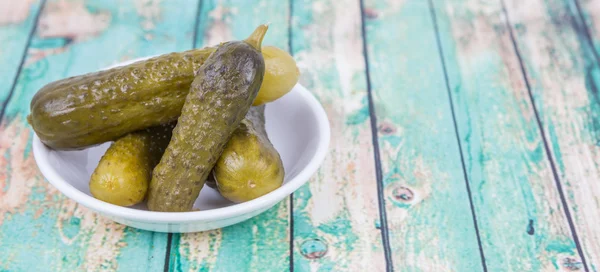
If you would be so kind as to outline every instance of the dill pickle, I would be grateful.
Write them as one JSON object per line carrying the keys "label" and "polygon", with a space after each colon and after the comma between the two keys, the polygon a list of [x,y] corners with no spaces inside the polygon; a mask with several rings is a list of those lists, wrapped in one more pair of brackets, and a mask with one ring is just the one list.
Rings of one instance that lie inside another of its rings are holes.
{"label": "dill pickle", "polygon": [[152,169],[157,165],[169,142],[174,123],[154,127],[128,134],[112,143],[105,153],[91,176],[89,184],[92,195],[96,198],[106,202],[121,206],[129,206],[134,205],[144,200],[151,178]]}
{"label": "dill pickle", "polygon": [[153,171],[147,203],[150,210],[156,211],[175,212],[190,211],[208,175],[222,152],[225,145],[248,111],[261,86],[265,68],[264,60],[260,51],[262,40],[268,28],[266,25],[260,25],[245,41],[233,41],[221,44],[199,69],[187,97],[170,142],[160,162]]}
{"label": "dill pickle", "polygon": [[[117,139],[134,131],[170,122],[179,116],[195,72],[214,51],[215,46],[175,53],[171,53],[107,70],[66,78],[47,84],[36,93],[31,101],[28,121],[42,142],[55,149],[79,149]],[[265,73],[263,83],[253,105],[260,105],[277,99],[291,90],[298,80],[298,69],[292,57],[281,49],[271,46],[266,46],[261,49],[265,60]]]}
{"label": "dill pickle", "polygon": [[262,50],[266,68],[265,74],[261,88],[252,106],[258,106],[276,100],[291,91],[298,81],[300,73],[292,56],[283,50],[273,46],[264,46]]}
{"label": "dill pickle", "polygon": [[240,125],[233,134],[213,169],[213,177],[216,184],[217,188],[221,195],[231,201],[238,203],[248,201],[257,198],[278,188],[282,185],[284,177],[284,168],[279,154],[270,141],[265,130],[265,115],[264,117],[265,105],[256,107],[252,107]]}
{"label": "dill pickle", "polygon": [[30,105],[31,113],[28,117],[28,121],[42,142],[55,149],[78,149],[118,139],[126,134],[142,129],[167,123],[174,120],[179,116],[195,72],[215,49],[205,48],[167,54],[128,65],[111,69],[68,78],[53,82],[41,88],[34,96]]}

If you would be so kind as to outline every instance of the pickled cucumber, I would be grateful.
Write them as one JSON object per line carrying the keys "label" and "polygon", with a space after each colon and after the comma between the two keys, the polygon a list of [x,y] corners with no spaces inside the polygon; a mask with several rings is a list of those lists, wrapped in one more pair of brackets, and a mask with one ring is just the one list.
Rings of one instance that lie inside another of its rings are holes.
{"label": "pickled cucumber", "polygon": [[[215,46],[202,49],[196,49],[178,53],[172,53],[127,65],[103,71],[67,78],[50,83],[39,90],[32,99],[30,106],[31,113],[28,117],[28,121],[42,142],[55,149],[79,149],[117,139],[130,132],[170,122],[179,116],[194,77],[194,73],[215,50]],[[285,51],[271,46],[265,46],[262,53],[267,57],[265,77],[257,100],[258,104],[269,102],[290,91],[297,80],[297,69],[294,61]]]}
{"label": "pickled cucumber", "polygon": [[152,169],[157,165],[169,142],[174,124],[154,127],[131,133],[115,141],[108,149],[101,159],[90,179],[90,191],[95,198],[120,206],[130,206],[138,203],[144,200],[151,178]]}
{"label": "pickled cucumber", "polygon": [[221,44],[199,69],[187,97],[170,142],[160,162],[153,171],[148,198],[148,206],[150,210],[175,212],[190,211],[210,171],[221,154],[225,145],[248,111],[258,92],[263,79],[265,67],[264,60],[260,51],[262,40],[268,27],[262,24],[245,41],[233,41]]}
{"label": "pickled cucumber", "polygon": [[64,79],[46,85],[35,94],[30,105],[31,114],[27,117],[29,122],[42,142],[55,149],[77,149],[117,139],[131,132],[176,120],[180,113],[193,78],[194,73],[215,49],[207,48],[168,54],[116,68]]}
{"label": "pickled cucumber", "polygon": [[261,105],[275,100],[288,93],[298,81],[299,73],[296,63],[292,56],[285,51],[276,47],[270,46],[265,46],[262,50],[266,68],[265,74],[261,88],[253,104],[253,106]]}
{"label": "pickled cucumber", "polygon": [[282,185],[284,177],[284,169],[279,153],[275,150],[266,133],[265,126],[265,118],[264,114],[265,106],[252,107],[240,125],[235,131],[213,169],[213,175],[217,188],[221,195],[231,201],[239,203],[254,199],[270,192],[278,188]]}

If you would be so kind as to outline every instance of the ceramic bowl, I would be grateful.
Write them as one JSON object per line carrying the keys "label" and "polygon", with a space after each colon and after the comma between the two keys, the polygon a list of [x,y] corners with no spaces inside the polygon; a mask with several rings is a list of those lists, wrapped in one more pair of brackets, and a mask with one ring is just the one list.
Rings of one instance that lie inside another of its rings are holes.
{"label": "ceramic bowl", "polygon": [[316,171],[326,155],[330,138],[330,129],[326,113],[320,104],[306,88],[298,84],[287,95],[266,105],[266,129],[270,139],[282,158],[285,170],[284,184],[279,188],[254,200],[237,204],[229,201],[220,196],[218,192],[205,185],[194,204],[194,208],[200,210],[189,212],[150,212],[144,204],[128,207],[117,206],[97,199],[91,195],[88,183],[91,175],[110,143],[100,145],[77,151],[65,151],[53,150],[42,143],[36,135],[33,140],[33,150],[36,163],[47,180],[66,196],[84,206],[104,216],[122,224],[141,229],[162,232],[196,232],[225,227],[251,218],[274,206],[307,182]]}

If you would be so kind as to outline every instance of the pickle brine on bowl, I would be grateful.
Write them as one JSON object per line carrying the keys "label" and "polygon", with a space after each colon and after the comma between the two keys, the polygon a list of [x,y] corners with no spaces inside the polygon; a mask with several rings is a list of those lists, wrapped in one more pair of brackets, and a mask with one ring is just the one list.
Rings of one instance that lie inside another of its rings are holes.
{"label": "pickle brine on bowl", "polygon": [[31,101],[31,112],[27,119],[35,133],[32,146],[36,163],[47,180],[67,197],[119,223],[146,230],[165,232],[193,232],[225,227],[258,215],[281,201],[309,180],[326,156],[330,136],[329,125],[325,111],[312,94],[298,82],[299,71],[292,56],[278,48],[262,44],[263,37],[268,34],[268,26],[261,25],[245,39],[227,41],[202,48],[128,61],[99,71],[50,82],[39,90]]}

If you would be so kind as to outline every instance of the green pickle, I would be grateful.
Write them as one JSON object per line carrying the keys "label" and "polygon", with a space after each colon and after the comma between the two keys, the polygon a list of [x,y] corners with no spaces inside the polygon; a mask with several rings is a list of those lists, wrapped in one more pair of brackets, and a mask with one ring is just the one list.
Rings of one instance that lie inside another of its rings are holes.
{"label": "green pickle", "polygon": [[220,44],[199,69],[187,96],[169,144],[160,162],[153,171],[148,196],[148,208],[153,211],[174,212],[190,211],[206,179],[222,152],[227,142],[248,111],[261,86],[265,70],[265,64],[261,52],[261,44],[268,27],[262,24],[245,41],[233,41]]}
{"label": "green pickle", "polygon": [[284,168],[279,154],[270,141],[265,130],[265,115],[264,117],[265,105],[257,107],[252,107],[240,125],[235,131],[213,169],[213,181],[221,195],[231,201],[238,203],[248,201],[257,198],[270,192],[278,188],[282,185],[284,178]]}
{"label": "green pickle", "polygon": [[[41,88],[32,99],[30,106],[31,113],[28,117],[28,121],[42,142],[55,149],[79,149],[117,139],[131,132],[176,120],[180,114],[195,73],[211,54],[216,50],[215,46],[205,48],[167,54],[112,69],[67,78],[50,83]],[[263,83],[253,105],[258,105],[272,101],[289,92],[297,82],[299,73],[293,58],[283,50],[272,46],[264,46],[262,50],[265,62],[265,73]]]}
{"label": "green pickle", "polygon": [[273,46],[264,46],[262,50],[266,68],[265,74],[261,88],[252,106],[258,106],[278,99],[292,90],[294,86],[298,81],[300,73],[293,58],[290,54],[283,50]]}
{"label": "green pickle", "polygon": [[153,168],[157,165],[169,142],[174,124],[170,124],[158,126],[131,133],[115,141],[108,149],[101,159],[98,165],[91,176],[89,184],[92,195],[96,198],[106,202],[121,206],[129,206],[137,204],[144,200],[152,175]]}
{"label": "green pickle", "polygon": [[34,96],[30,105],[31,113],[28,117],[28,121],[42,142],[55,149],[78,149],[114,140],[132,132],[166,123],[178,119],[195,72],[215,49],[206,48],[167,54],[128,65],[111,69],[68,78],[52,82],[40,89]]}

